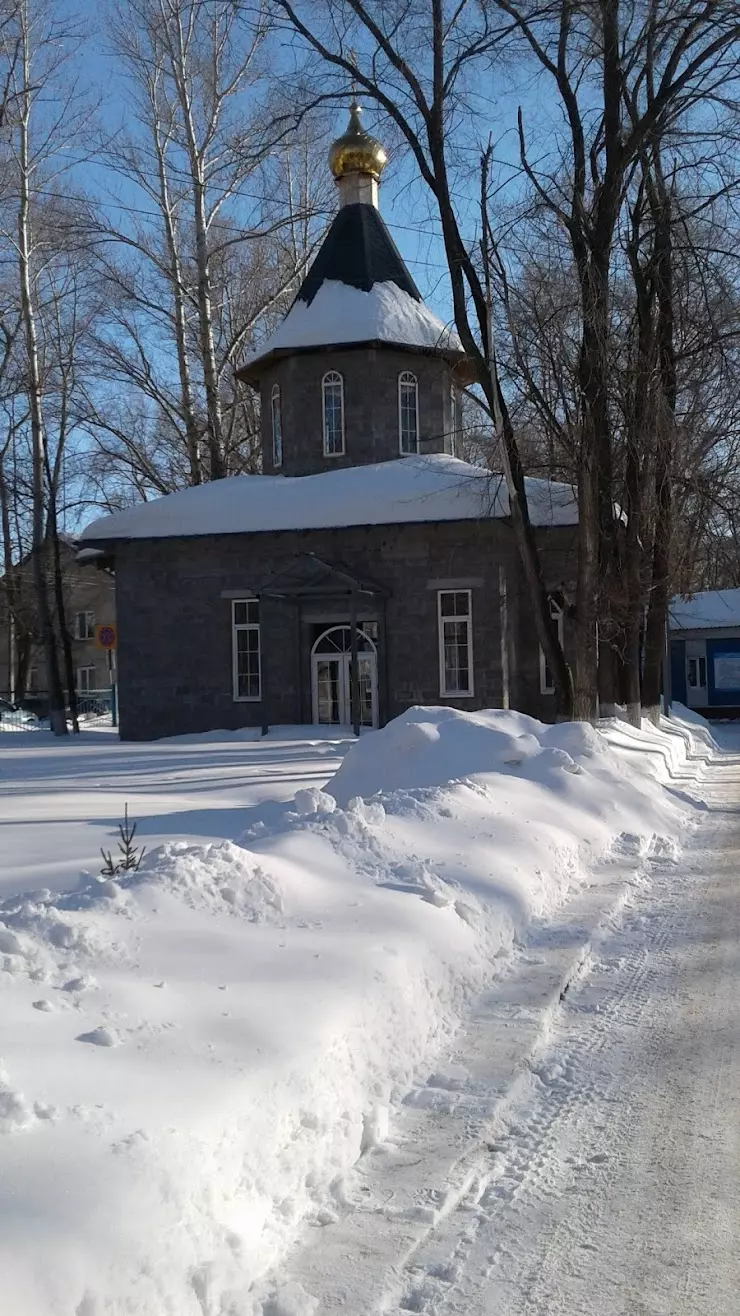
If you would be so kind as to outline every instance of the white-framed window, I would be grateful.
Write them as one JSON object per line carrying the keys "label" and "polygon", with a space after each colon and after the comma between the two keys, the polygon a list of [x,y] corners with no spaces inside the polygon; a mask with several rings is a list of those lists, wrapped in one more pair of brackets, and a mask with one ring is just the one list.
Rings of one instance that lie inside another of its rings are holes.
{"label": "white-framed window", "polygon": [[36,666],[32,666],[28,672],[26,683],[26,693],[28,694],[35,693],[38,689],[38,669]]}
{"label": "white-framed window", "polygon": [[705,656],[693,656],[687,658],[687,682],[689,687],[695,689],[706,689],[707,685],[707,665]]}
{"label": "white-framed window", "polygon": [[[554,677],[548,664],[544,653],[540,646],[540,685],[541,693],[546,694],[554,693],[555,687]],[[551,617],[555,623],[559,642],[562,648],[564,636],[563,626],[564,612],[563,608],[556,599],[550,598],[549,603]]]}
{"label": "white-framed window", "polygon": [[260,700],[261,696],[261,665],[260,646],[259,599],[234,600],[232,606],[233,699],[237,702]]}
{"label": "white-framed window", "polygon": [[322,382],[323,408],[323,434],[324,456],[343,455],[345,450],[345,428],[343,378],[341,374],[335,371],[329,371],[324,376]]}
{"label": "white-framed window", "polygon": [[272,443],[273,464],[275,468],[282,467],[283,453],[280,387],[276,382],[273,386],[271,393],[271,409]]}
{"label": "white-framed window", "polygon": [[416,376],[410,372],[404,371],[399,374],[398,385],[399,429],[399,450],[402,455],[410,455],[418,453],[419,447],[418,384]]}
{"label": "white-framed window", "polygon": [[437,593],[440,677],[440,695],[445,696],[472,696],[474,692],[473,673],[472,594],[471,590],[441,590]]}
{"label": "white-framed window", "polygon": [[88,640],[94,638],[94,613],[90,611],[84,611],[75,613],[74,626],[74,638],[78,640]]}
{"label": "white-framed window", "polygon": [[85,666],[77,669],[76,674],[76,692],[83,693],[96,689],[96,670],[94,666]]}

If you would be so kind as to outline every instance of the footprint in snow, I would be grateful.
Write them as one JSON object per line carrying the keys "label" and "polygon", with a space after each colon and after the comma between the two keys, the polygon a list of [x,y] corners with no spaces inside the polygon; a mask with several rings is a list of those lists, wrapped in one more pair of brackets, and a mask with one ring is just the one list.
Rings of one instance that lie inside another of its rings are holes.
{"label": "footprint in snow", "polygon": [[90,1031],[79,1035],[76,1038],[77,1041],[101,1047],[114,1047],[119,1045],[121,1040],[119,1036],[106,1026],[100,1026]]}
{"label": "footprint in snow", "polygon": [[76,993],[88,990],[96,986],[95,979],[89,975],[82,975],[71,978],[63,984],[61,990],[70,993]]}

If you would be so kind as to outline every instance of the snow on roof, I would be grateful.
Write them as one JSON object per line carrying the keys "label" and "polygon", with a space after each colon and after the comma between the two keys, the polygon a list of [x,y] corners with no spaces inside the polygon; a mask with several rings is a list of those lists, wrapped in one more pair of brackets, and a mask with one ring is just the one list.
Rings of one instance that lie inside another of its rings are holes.
{"label": "snow on roof", "polygon": [[[508,496],[502,477],[447,455],[404,457],[388,463],[344,468],[312,476],[239,476],[189,488],[97,520],[85,529],[82,538],[86,542],[312,529],[366,525],[501,518],[509,514]],[[532,479],[527,482],[532,522],[539,526],[577,524],[577,502],[571,486]]]}
{"label": "snow on roof", "polygon": [[75,560],[81,564],[90,563],[105,557],[104,551],[96,548],[88,547],[80,550],[76,555]]}
{"label": "snow on roof", "polygon": [[740,627],[740,588],[700,592],[690,598],[677,596],[672,600],[669,608],[670,628],[674,630],[686,630],[715,629],[729,627]]}
{"label": "snow on roof", "polygon": [[462,344],[458,336],[421,302],[391,281],[375,283],[369,292],[335,280],[324,280],[310,303],[297,299],[285,318],[256,354],[245,363],[241,370],[246,370],[275,351],[308,347],[327,347],[341,344],[378,341],[401,346],[463,353]]}

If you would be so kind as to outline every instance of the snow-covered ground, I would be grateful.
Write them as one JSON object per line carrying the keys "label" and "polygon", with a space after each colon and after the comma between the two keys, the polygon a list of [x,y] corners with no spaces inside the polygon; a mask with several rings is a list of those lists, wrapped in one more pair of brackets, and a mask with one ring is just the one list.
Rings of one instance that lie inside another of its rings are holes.
{"label": "snow-covered ground", "polygon": [[[700,815],[692,801],[714,747],[698,720],[638,733],[622,724],[547,728],[518,714],[420,709],[348,749],[348,743],[213,736],[127,747],[101,735],[59,747],[43,734],[9,736],[0,745],[1,883],[0,1259],[4,1316],[301,1316],[315,1311],[436,1310],[446,1291],[432,1263],[412,1269],[446,1220],[455,1225],[492,1154],[485,1131],[505,1105],[524,1099],[539,1055],[555,1089],[562,1076],[547,1051],[565,987],[590,973],[614,927],[654,870],[672,875],[683,839]],[[141,871],[115,883],[78,875],[111,840],[125,800],[151,850]]]}
{"label": "snow-covered ground", "polygon": [[298,788],[324,783],[337,768],[351,741],[346,738],[337,742],[317,727],[306,740],[306,728],[285,728],[265,742],[254,732],[179,737],[149,744],[121,744],[112,729],[92,730],[59,742],[48,733],[14,732],[0,737],[0,896],[43,885],[59,891],[75,883],[82,869],[100,870],[100,847],[115,847],[117,826],[127,802],[142,842],[150,849],[175,836],[195,842],[237,838],[248,824],[248,809],[291,798]]}

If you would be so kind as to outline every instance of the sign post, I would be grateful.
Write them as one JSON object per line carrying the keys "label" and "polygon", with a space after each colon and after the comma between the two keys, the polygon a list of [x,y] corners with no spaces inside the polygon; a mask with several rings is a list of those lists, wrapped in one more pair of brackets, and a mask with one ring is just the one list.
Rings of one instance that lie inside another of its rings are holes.
{"label": "sign post", "polygon": [[115,728],[118,724],[117,693],[113,664],[113,653],[117,646],[117,627],[112,624],[98,624],[95,629],[95,635],[97,646],[106,652],[111,699],[111,708],[112,724]]}

